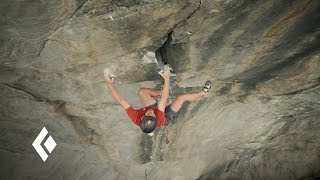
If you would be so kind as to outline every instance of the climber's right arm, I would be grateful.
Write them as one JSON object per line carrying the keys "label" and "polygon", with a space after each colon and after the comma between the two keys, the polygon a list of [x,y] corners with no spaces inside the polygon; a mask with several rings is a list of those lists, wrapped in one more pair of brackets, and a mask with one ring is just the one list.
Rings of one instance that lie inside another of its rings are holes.
{"label": "climber's right arm", "polygon": [[113,85],[112,81],[108,75],[106,75],[104,76],[107,82],[107,84],[111,92],[111,93],[116,100],[125,110],[131,106],[123,99],[119,93],[115,88]]}
{"label": "climber's right arm", "polygon": [[165,112],[165,110],[167,102],[169,95],[170,78],[170,72],[169,68],[165,68],[162,74],[159,74],[163,77],[164,81],[164,84],[162,92],[162,96],[160,101],[158,105],[158,109],[163,112]]}

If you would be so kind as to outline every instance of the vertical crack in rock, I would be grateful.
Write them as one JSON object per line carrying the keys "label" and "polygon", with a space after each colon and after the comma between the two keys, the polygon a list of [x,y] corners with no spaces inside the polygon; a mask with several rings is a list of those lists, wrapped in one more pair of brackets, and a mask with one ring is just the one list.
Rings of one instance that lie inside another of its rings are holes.
{"label": "vertical crack in rock", "polygon": [[141,164],[145,164],[152,161],[151,156],[152,156],[153,148],[153,141],[152,137],[147,135],[148,134],[143,133],[140,141],[140,159]]}
{"label": "vertical crack in rock", "polygon": [[46,44],[49,40],[50,39],[45,39],[41,45],[40,47],[39,54],[38,52],[37,57],[39,57],[44,49]]}
{"label": "vertical crack in rock", "polygon": [[199,4],[196,10],[191,13],[185,20],[185,21],[189,19],[190,17],[191,19],[191,15],[192,16],[200,9],[202,2],[202,0],[199,0]]}
{"label": "vertical crack in rock", "polygon": [[199,0],[199,3],[196,9],[188,16],[183,20],[179,22],[168,32],[166,40],[162,46],[157,50],[156,51],[156,56],[159,61],[160,59],[160,64],[165,64],[169,63],[170,64],[167,57],[167,53],[166,50],[171,43],[173,39],[172,35],[176,27],[177,27],[189,19],[199,10],[200,10],[201,4],[202,4],[202,0]]}
{"label": "vertical crack in rock", "polygon": [[61,26],[56,27],[53,31],[54,32],[50,34],[43,42],[40,47],[39,52],[37,55],[37,57],[39,57],[44,49],[47,43],[50,39],[50,35],[51,37],[56,31],[65,26],[66,23],[70,20],[74,18],[74,17],[77,13],[77,12],[81,10],[81,9],[88,0],[82,0],[83,2],[76,1],[79,3],[79,4],[73,13],[70,14],[63,22]]}
{"label": "vertical crack in rock", "polygon": [[[82,9],[82,7],[89,1],[87,0],[81,0],[79,3],[78,7],[76,8],[74,12],[69,15],[70,16],[66,18],[64,22],[61,26],[56,28],[54,31],[54,32],[59,29],[59,28],[64,27],[67,22],[68,21],[74,18],[74,17],[77,13],[78,12]],[[52,34],[54,34],[53,32]]]}
{"label": "vertical crack in rock", "polygon": [[40,95],[35,92],[33,92],[33,91],[19,85],[15,84],[1,83],[11,88],[15,89],[19,91],[23,91],[23,92],[32,96],[35,101],[40,102],[44,102],[49,104],[52,105],[56,106],[56,101],[53,101]]}
{"label": "vertical crack in rock", "polygon": [[4,147],[0,147],[1,150],[7,151],[14,154],[22,154],[20,152],[11,150],[11,149]]}
{"label": "vertical crack in rock", "polygon": [[[163,129],[169,127],[165,127],[155,132],[158,134],[153,138],[143,134],[140,143],[141,152],[140,156],[140,160],[142,164],[144,164],[152,161],[151,156],[153,155],[155,160],[160,160],[161,162],[164,158],[164,154],[162,150],[165,143],[162,142],[166,141],[167,132],[165,132],[169,129]],[[167,36],[167,39],[161,47],[156,50],[156,58],[160,66],[166,64],[170,64],[168,60],[166,50],[167,48],[170,44],[172,40],[172,35],[174,31],[174,29],[184,22],[191,18],[200,8],[203,0],[199,0],[199,3],[196,9],[186,18],[182,21],[176,24],[169,32]],[[158,141],[158,143],[154,144],[153,141],[154,140]],[[177,87],[171,87],[174,88],[179,88]],[[176,86],[175,83],[174,86]]]}
{"label": "vertical crack in rock", "polygon": [[226,173],[234,169],[238,166],[240,160],[241,159],[237,158],[235,159],[229,163],[226,167],[225,173]]}
{"label": "vertical crack in rock", "polygon": [[148,179],[147,177],[148,173],[147,175],[147,169],[145,169],[145,179],[147,180]]}
{"label": "vertical crack in rock", "polygon": [[165,145],[167,133],[169,127],[167,126],[165,126],[159,129],[156,129],[154,133],[156,135],[154,135],[152,140],[154,141],[153,145],[153,149],[151,153],[152,159],[150,160],[157,161],[163,161],[164,159],[163,146]]}
{"label": "vertical crack in rock", "polygon": [[156,137],[157,141],[155,149],[155,153],[154,156],[155,156],[157,160],[162,161],[164,160],[164,154],[162,150],[163,148],[164,143],[166,140],[167,132],[169,127],[166,126],[164,127],[157,132],[157,136]]}
{"label": "vertical crack in rock", "polygon": [[94,129],[90,128],[84,117],[75,116],[67,112],[66,111],[64,107],[65,107],[66,102],[61,100],[51,100],[31,90],[16,84],[12,85],[7,83],[2,83],[5,85],[9,87],[23,92],[32,96],[35,101],[39,102],[43,102],[54,107],[55,112],[64,116],[70,121],[72,126],[73,126],[75,131],[79,136],[80,140],[81,138],[81,143],[89,143],[100,146],[100,143],[98,143],[100,139],[100,135],[97,134]]}
{"label": "vertical crack in rock", "polygon": [[[278,96],[289,95],[294,95],[310,91],[316,89],[320,87],[320,83],[313,85],[309,87],[304,88],[299,90],[287,93],[278,95]],[[317,81],[320,82],[320,80]]]}

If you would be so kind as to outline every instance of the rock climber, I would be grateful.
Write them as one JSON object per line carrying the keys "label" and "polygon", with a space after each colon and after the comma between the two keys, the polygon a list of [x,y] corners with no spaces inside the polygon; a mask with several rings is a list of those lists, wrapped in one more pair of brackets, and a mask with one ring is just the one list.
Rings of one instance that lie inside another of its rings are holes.
{"label": "rock climber", "polygon": [[[147,88],[140,88],[138,91],[139,98],[144,108],[140,109],[133,109],[121,96],[118,91],[114,87],[112,78],[107,74],[104,75],[108,87],[112,94],[116,100],[123,108],[127,113],[129,117],[133,122],[135,124],[140,127],[143,132],[148,133],[153,132],[155,128],[159,128],[164,125],[166,125],[175,118],[176,118],[179,111],[184,102],[190,101],[197,101],[206,94],[207,94],[211,87],[211,83],[208,79],[203,88],[202,91],[198,92],[180,95],[176,98],[174,102],[167,106],[166,106],[169,95],[169,85],[170,71],[168,67],[159,73],[164,80],[164,84],[162,92],[159,90]],[[160,96],[161,94],[161,98],[158,104],[154,98]]]}

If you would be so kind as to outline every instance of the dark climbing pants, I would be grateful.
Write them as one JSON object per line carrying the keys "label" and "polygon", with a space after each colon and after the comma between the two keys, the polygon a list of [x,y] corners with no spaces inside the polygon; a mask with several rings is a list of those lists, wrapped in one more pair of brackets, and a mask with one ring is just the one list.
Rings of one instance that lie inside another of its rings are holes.
{"label": "dark climbing pants", "polygon": [[[167,125],[172,122],[176,117],[177,119],[178,113],[179,112],[176,112],[173,110],[172,109],[169,104],[167,107],[166,105],[165,112],[165,116],[167,121],[166,124]],[[155,104],[151,105],[151,107],[157,107],[157,103],[153,103]]]}

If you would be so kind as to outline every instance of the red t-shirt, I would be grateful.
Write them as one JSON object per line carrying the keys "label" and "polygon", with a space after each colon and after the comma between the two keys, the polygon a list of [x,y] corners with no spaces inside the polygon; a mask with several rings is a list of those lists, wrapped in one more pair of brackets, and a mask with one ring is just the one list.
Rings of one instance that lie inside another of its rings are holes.
{"label": "red t-shirt", "polygon": [[157,123],[156,128],[158,128],[162,126],[166,123],[166,120],[164,112],[160,111],[158,108],[154,107],[148,107],[137,110],[133,109],[130,105],[130,107],[126,109],[126,111],[128,115],[134,123],[138,126],[140,126],[141,122],[141,119],[144,115],[147,110],[152,109],[153,109],[155,115],[157,119]]}

